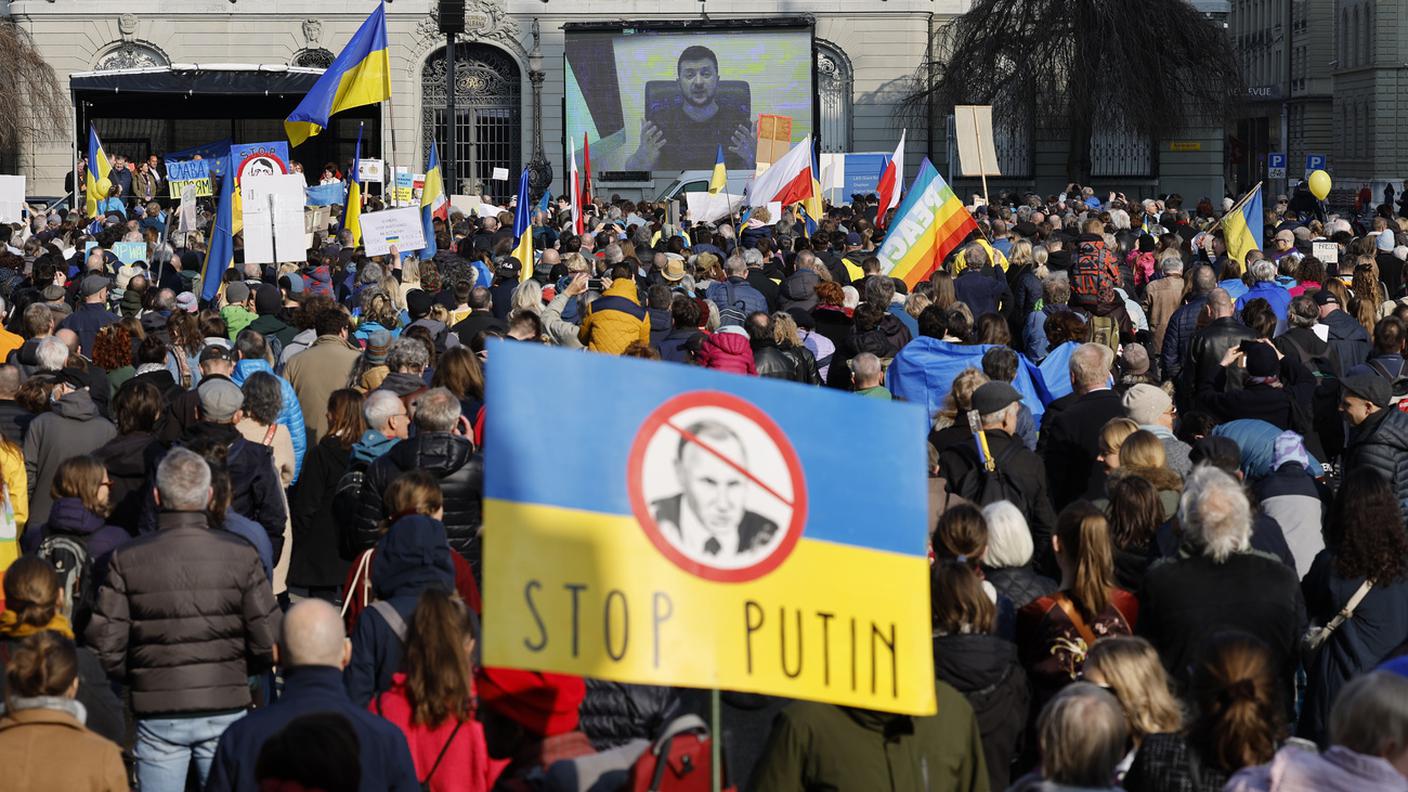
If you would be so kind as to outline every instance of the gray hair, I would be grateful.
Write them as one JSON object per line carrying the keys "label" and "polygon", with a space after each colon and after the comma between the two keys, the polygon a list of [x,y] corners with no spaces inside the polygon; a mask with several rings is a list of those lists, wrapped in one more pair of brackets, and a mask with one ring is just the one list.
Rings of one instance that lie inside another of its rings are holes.
{"label": "gray hair", "polygon": [[1019,408],[1019,402],[1014,402],[1007,405],[998,411],[990,413],[983,413],[979,415],[981,424],[986,428],[996,427],[1000,426],[1005,422],[1009,415],[1016,413]]}
{"label": "gray hair", "polygon": [[1073,682],[1062,689],[1041,711],[1037,726],[1043,778],[1049,782],[1063,786],[1101,788],[1108,786],[1118,764],[1125,754],[1129,731],[1127,719],[1119,702],[1113,694],[1088,682]]}
{"label": "gray hair", "polygon": [[460,420],[462,408],[458,398],[446,388],[440,387],[428,390],[418,398],[415,404],[414,422],[418,429],[430,432],[450,432]]}
{"label": "gray hair", "polygon": [[761,252],[755,248],[745,248],[742,253],[745,263],[750,267],[760,267],[763,262],[763,257]]}
{"label": "gray hair", "polygon": [[1228,473],[1210,465],[1199,465],[1188,477],[1180,502],[1178,516],[1185,535],[1209,557],[1219,564],[1235,553],[1245,551],[1250,547],[1251,519],[1250,504],[1240,483]]}
{"label": "gray hair", "polygon": [[895,292],[894,281],[887,276],[880,275],[868,277],[865,281],[865,301],[883,307],[888,307],[893,299]]}
{"label": "gray hair", "polygon": [[421,340],[411,337],[402,337],[395,340],[388,351],[386,363],[390,372],[406,372],[418,374],[422,373],[429,364],[429,351]]}
{"label": "gray hair", "polygon": [[36,348],[35,355],[39,370],[46,371],[58,371],[64,368],[69,356],[69,348],[63,340],[55,336],[47,336],[40,341]]}
{"label": "gray hair", "polygon": [[537,314],[541,314],[542,308],[542,286],[536,281],[531,279],[521,283],[513,289],[511,300],[511,310],[525,310]]}
{"label": "gray hair", "polygon": [[1273,262],[1264,259],[1255,262],[1250,269],[1252,275],[1255,280],[1261,282],[1274,281],[1277,274],[1277,265]]}
{"label": "gray hair", "polygon": [[1160,270],[1163,275],[1171,275],[1177,273],[1182,273],[1184,269],[1184,263],[1180,255],[1171,251],[1160,259]]}
{"label": "gray hair", "polygon": [[967,245],[962,252],[966,269],[978,269],[990,263],[990,258],[986,250],[982,245],[975,241]]}
{"label": "gray hair", "polygon": [[857,381],[870,381],[880,376],[882,372],[881,362],[873,353],[863,352],[852,358],[850,366]]}
{"label": "gray hair", "polygon": [[394,416],[403,412],[401,400],[393,391],[379,389],[371,392],[366,398],[363,408],[363,415],[369,427],[378,431],[386,427]]}
{"label": "gray hair", "polygon": [[983,556],[984,563],[994,568],[1013,568],[1025,566],[1033,557],[1034,545],[1027,520],[1019,508],[1006,500],[994,502],[982,508],[982,512],[988,527],[988,544]]}
{"label": "gray hair", "polygon": [[384,276],[383,270],[381,266],[374,262],[368,262],[363,266],[358,274],[358,282],[367,285],[375,285],[379,284]]}
{"label": "gray hair", "polygon": [[746,277],[748,266],[746,259],[737,253],[729,257],[725,263],[725,269],[726,275],[731,276]]}
{"label": "gray hair", "polygon": [[1115,353],[1105,344],[1086,343],[1077,347],[1071,354],[1069,370],[1072,381],[1079,387],[1087,389],[1098,387],[1108,380]]}
{"label": "gray hair", "polygon": [[1401,746],[1408,742],[1408,679],[1389,671],[1372,671],[1348,682],[1337,695],[1329,718],[1329,737],[1331,745],[1339,745],[1361,754],[1380,756],[1385,745]]}
{"label": "gray hair", "polygon": [[205,509],[209,503],[211,495],[211,470],[205,459],[194,452],[182,447],[176,447],[169,452],[160,463],[156,472],[156,486],[163,509],[174,511],[200,511]]}
{"label": "gray hair", "polygon": [[1318,323],[1319,311],[1313,297],[1303,294],[1295,297],[1291,300],[1287,313],[1287,324],[1293,328],[1310,328]]}

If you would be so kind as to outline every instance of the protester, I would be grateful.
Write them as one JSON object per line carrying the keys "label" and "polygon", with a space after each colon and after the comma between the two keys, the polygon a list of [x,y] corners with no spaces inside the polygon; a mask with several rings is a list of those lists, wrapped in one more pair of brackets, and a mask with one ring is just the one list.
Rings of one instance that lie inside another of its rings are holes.
{"label": "protester", "polygon": [[1042,709],[1037,726],[1038,742],[1041,756],[1040,771],[1018,780],[1010,789],[1016,792],[1043,792],[1058,790],[1118,791],[1119,787],[1114,784],[1116,769],[1125,751],[1129,731],[1118,701],[1109,693],[1092,684],[1077,682],[1065,688]]}
{"label": "protester", "polygon": [[1104,345],[1087,343],[1077,348],[1070,356],[1070,380],[1074,390],[1071,395],[1050,405],[1044,418],[1037,451],[1044,459],[1054,507],[1062,508],[1088,490],[1097,471],[1095,465],[1099,429],[1111,419],[1125,415],[1120,396],[1110,388],[1113,353]]}
{"label": "protester", "polygon": [[87,713],[83,704],[75,699],[80,684],[78,655],[72,639],[51,631],[33,633],[10,649],[5,667],[6,707],[0,722],[0,760],[5,768],[6,787],[21,792],[41,792],[60,789],[117,792],[130,789],[119,746],[85,727]]}
{"label": "protester", "polygon": [[[338,544],[339,525],[331,508],[340,481],[351,465],[351,455],[354,445],[367,430],[363,414],[364,400],[361,394],[351,388],[332,392],[327,409],[327,432],[308,455],[306,468],[289,497],[289,508],[292,525],[292,547],[288,575],[288,585],[292,593],[300,597],[318,597],[334,603],[340,599],[339,590],[347,570],[347,562],[341,559]],[[395,399],[403,414],[405,408]]]}
{"label": "protester", "polygon": [[1142,638],[1113,636],[1099,641],[1090,649],[1082,675],[1084,680],[1108,690],[1115,695],[1124,711],[1130,730],[1132,748],[1120,764],[1117,775],[1122,777],[1128,769],[1145,738],[1152,734],[1179,732],[1183,726],[1184,714],[1172,691],[1168,677],[1153,646]]}
{"label": "protester", "polygon": [[[340,673],[349,663],[350,650],[336,609],[324,602],[313,600],[294,604],[284,617],[275,653],[285,679],[283,693],[273,705],[259,709],[234,722],[219,738],[205,790],[212,792],[265,790],[256,777],[257,767],[266,764],[260,748],[300,717],[316,713],[333,713],[346,719],[354,735],[357,748],[351,756],[344,757],[360,766],[362,789],[410,791],[421,789],[404,736],[394,725],[353,703],[344,690]],[[303,761],[316,761],[316,754],[303,755]]]}
{"label": "protester", "polygon": [[[208,529],[204,510],[211,500],[211,471],[203,458],[180,447],[171,451],[156,470],[156,499],[159,506],[158,531],[135,540],[114,553],[86,634],[111,678],[130,686],[132,711],[137,723],[136,765],[138,782],[144,790],[183,790],[190,761],[194,759],[201,784],[206,780],[219,736],[251,705],[249,677],[270,665],[279,616],[270,585],[254,549],[237,537]],[[190,597],[185,590],[188,580],[201,580],[202,598]]]}
{"label": "protester", "polygon": [[349,323],[347,315],[341,308],[329,307],[315,317],[313,326],[317,336],[308,348],[289,359],[285,367],[285,377],[296,393],[302,412],[309,443],[316,444],[326,432],[326,409],[331,392],[346,385],[360,353],[349,342]]}
{"label": "protester", "polygon": [[72,455],[91,453],[104,445],[116,435],[116,430],[110,422],[99,415],[83,375],[72,368],[60,372],[50,396],[51,406],[49,411],[35,418],[27,428],[24,446],[25,471],[28,487],[29,521],[47,522],[53,502],[52,488],[55,474],[61,462]]}

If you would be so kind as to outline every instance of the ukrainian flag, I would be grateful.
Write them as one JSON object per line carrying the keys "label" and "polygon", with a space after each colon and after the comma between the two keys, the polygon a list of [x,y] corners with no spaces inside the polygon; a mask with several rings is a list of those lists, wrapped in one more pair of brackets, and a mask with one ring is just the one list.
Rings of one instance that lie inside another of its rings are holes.
{"label": "ukrainian flag", "polygon": [[102,146],[94,127],[90,123],[90,131],[87,156],[88,164],[85,176],[85,217],[92,218],[99,216],[99,204],[108,197],[99,187],[99,182],[108,182],[110,190],[109,174],[112,170],[112,166]]}
{"label": "ukrainian flag", "polygon": [[1222,226],[1229,256],[1240,264],[1244,265],[1247,252],[1261,249],[1264,221],[1261,183],[1259,183],[1233,207],[1222,219]]}
{"label": "ukrainian flag", "polygon": [[362,193],[358,173],[359,169],[362,132],[360,126],[352,166],[348,175],[349,185],[347,200],[344,210],[343,227],[352,232],[352,241],[354,246],[361,244],[360,216],[362,208]]}
{"label": "ukrainian flag", "polygon": [[384,4],[379,4],[375,11],[364,21],[347,45],[285,121],[284,126],[292,146],[298,146],[327,126],[330,116],[347,109],[382,102],[390,97],[391,85]]}
{"label": "ukrainian flag", "polygon": [[421,202],[421,214],[426,245],[419,256],[422,260],[433,258],[438,249],[434,231],[434,219],[439,218],[443,221],[448,219],[448,203],[444,192],[442,175],[436,145],[432,140],[424,181]]}
{"label": "ukrainian flag", "polygon": [[514,236],[517,241],[513,256],[520,264],[520,282],[529,280],[533,273],[534,264],[533,253],[533,237],[531,219],[531,208],[529,202],[529,171],[525,168],[521,174],[514,220]]}
{"label": "ukrainian flag", "polygon": [[215,218],[211,229],[207,255],[201,277],[201,298],[206,301],[213,300],[220,290],[223,273],[233,265],[235,224],[235,204],[237,198],[234,169],[236,165],[228,154],[210,166],[210,177],[219,181],[219,196]]}
{"label": "ukrainian flag", "polygon": [[[486,370],[487,402],[483,537],[485,665],[542,670],[632,683],[726,689],[919,715],[935,712],[924,467],[926,414],[921,406],[682,366],[509,342],[492,342]],[[723,528],[724,547],[685,549],[685,509],[735,510],[736,528]],[[870,440],[869,451],[830,442],[814,426],[840,423]],[[687,497],[681,469],[686,447],[710,471]],[[553,443],[514,442],[541,427],[543,415],[558,416]],[[769,536],[744,559],[746,536]],[[735,442],[720,441],[719,426],[734,431]],[[553,371],[553,388],[542,387],[542,372]],[[722,563],[705,567],[709,551]]]}
{"label": "ukrainian flag", "polygon": [[810,194],[802,203],[807,220],[805,227],[808,236],[816,230],[816,226],[823,213],[822,188],[819,182],[820,171],[815,149],[812,150],[812,158]]}
{"label": "ukrainian flag", "polygon": [[726,184],[726,170],[723,150],[721,144],[717,148],[716,161],[713,170],[708,190],[708,194],[718,194],[724,191]]}

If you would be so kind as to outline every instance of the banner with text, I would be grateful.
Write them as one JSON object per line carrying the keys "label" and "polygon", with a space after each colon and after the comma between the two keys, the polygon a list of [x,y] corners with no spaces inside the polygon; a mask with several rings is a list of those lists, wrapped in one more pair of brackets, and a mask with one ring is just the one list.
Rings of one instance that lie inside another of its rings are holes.
{"label": "banner with text", "polygon": [[399,253],[407,253],[425,248],[424,230],[419,209],[414,207],[405,207],[360,215],[360,221],[365,251],[368,256],[387,255],[392,244],[397,246]]}
{"label": "banner with text", "polygon": [[[925,415],[922,407],[687,367],[599,355],[583,355],[536,345],[497,342],[489,353],[484,539],[484,664],[568,673],[632,683],[729,689],[910,714],[933,714],[935,702],[926,544]],[[870,440],[872,458],[816,434],[816,425],[848,425]],[[545,413],[561,418],[552,444],[513,442],[540,427]],[[542,372],[553,371],[554,388],[542,389]]]}

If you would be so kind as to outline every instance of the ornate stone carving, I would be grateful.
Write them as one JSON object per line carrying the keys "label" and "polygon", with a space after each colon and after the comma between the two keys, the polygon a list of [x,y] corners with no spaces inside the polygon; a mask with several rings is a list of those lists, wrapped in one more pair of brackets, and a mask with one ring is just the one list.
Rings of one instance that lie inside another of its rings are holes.
{"label": "ornate stone carving", "polygon": [[[527,55],[519,39],[521,29],[518,22],[508,13],[504,0],[465,0],[465,32],[456,40],[469,42],[480,41],[491,42],[507,48],[521,56]],[[422,49],[430,49],[443,40],[445,36],[439,30],[438,4],[432,3],[430,13],[417,24],[416,37]]]}
{"label": "ornate stone carving", "polygon": [[136,32],[138,24],[138,19],[136,15],[128,13],[119,16],[118,21],[118,30],[124,39],[130,39]]}
{"label": "ornate stone carving", "polygon": [[94,70],[103,71],[167,66],[170,62],[166,55],[154,46],[133,41],[126,41],[98,57]]}
{"label": "ornate stone carving", "polygon": [[293,55],[290,66],[327,69],[331,66],[335,58],[335,54],[325,48],[316,47],[301,49]]}
{"label": "ornate stone carving", "polygon": [[317,19],[310,18],[303,21],[302,26],[302,31],[306,41],[310,47],[318,43],[322,32],[322,23]]}

